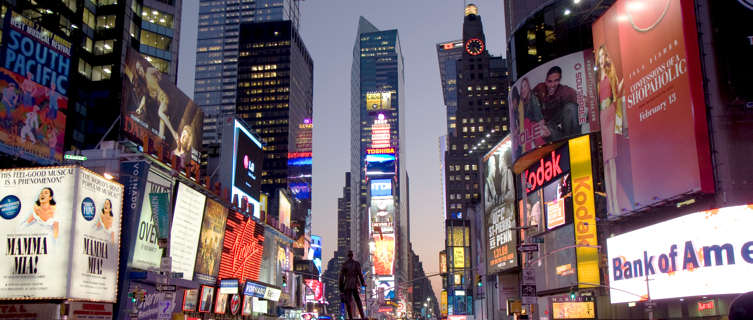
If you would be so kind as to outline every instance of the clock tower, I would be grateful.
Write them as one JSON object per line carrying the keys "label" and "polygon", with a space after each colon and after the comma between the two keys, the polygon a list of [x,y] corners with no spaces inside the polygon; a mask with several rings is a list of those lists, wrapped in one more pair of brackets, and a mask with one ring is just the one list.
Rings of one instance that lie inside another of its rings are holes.
{"label": "clock tower", "polygon": [[[480,159],[509,132],[508,109],[505,102],[507,93],[507,76],[506,63],[503,58],[490,56],[478,7],[470,3],[465,8],[463,23],[462,53],[456,63],[457,105],[454,122],[456,129],[448,134],[447,149],[444,155],[445,184],[446,240],[445,251],[448,257],[448,273],[444,287],[448,295],[448,304],[451,300],[454,315],[476,315],[473,302],[477,289],[469,284],[476,284],[470,279],[478,279],[476,259],[460,260],[464,257],[484,256],[486,252],[483,246],[476,246],[468,239],[476,239],[476,235],[483,235],[483,227],[477,221],[486,221],[487,217],[484,211],[473,209],[479,207],[483,198],[481,180],[480,176],[485,172]],[[457,234],[468,234],[473,235],[467,238],[459,238]]]}

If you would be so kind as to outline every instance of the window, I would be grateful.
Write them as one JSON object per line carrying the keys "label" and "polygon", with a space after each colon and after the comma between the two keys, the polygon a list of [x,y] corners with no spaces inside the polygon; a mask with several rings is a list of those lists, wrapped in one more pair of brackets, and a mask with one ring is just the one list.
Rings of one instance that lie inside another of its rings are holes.
{"label": "window", "polygon": [[115,40],[99,40],[101,41],[96,41],[94,45],[94,54],[97,55],[101,55],[110,53],[113,51],[114,41]]}
{"label": "window", "polygon": [[465,175],[465,180],[468,181],[470,180],[470,175]]}
{"label": "window", "polygon": [[449,181],[454,181],[454,176],[450,175],[449,177]]}
{"label": "window", "polygon": [[88,26],[89,28],[94,29],[95,29],[96,20],[94,14],[93,16],[92,12],[85,8],[84,9],[83,13],[83,17],[82,19],[84,24]]}
{"label": "window", "polygon": [[129,29],[129,35],[130,33],[131,37],[136,38],[140,33],[140,26],[139,26],[133,21],[131,21]]}
{"label": "window", "polygon": [[116,0],[97,0],[97,5],[100,6],[111,5],[116,4],[119,2]]}
{"label": "window", "polygon": [[63,4],[67,6],[68,8],[74,12],[76,12],[77,11],[76,0],[61,0]]}
{"label": "window", "polygon": [[141,44],[147,45],[155,48],[163,50],[168,51],[170,50],[170,46],[172,39],[146,30],[141,30],[141,36],[140,38]]}
{"label": "window", "polygon": [[92,39],[86,36],[83,36],[82,42],[82,46],[86,51],[92,53],[93,43]]}
{"label": "window", "polygon": [[472,170],[474,171],[478,171],[476,170],[478,169],[476,164],[473,164],[472,166]]}
{"label": "window", "polygon": [[92,74],[91,79],[94,81],[98,81],[110,79],[110,78],[112,71],[112,65],[105,65],[103,66],[94,66],[92,69]]}
{"label": "window", "polygon": [[109,15],[105,16],[98,16],[96,19],[96,29],[99,30],[103,30],[110,29],[115,27],[116,17],[115,15]]}
{"label": "window", "polygon": [[142,19],[151,23],[155,24],[169,28],[173,28],[173,15],[165,13],[155,9],[148,7],[144,6],[142,12]]}
{"label": "window", "polygon": [[91,65],[86,62],[82,59],[79,59],[78,70],[78,72],[88,79],[91,79],[92,69]]}
{"label": "window", "polygon": [[464,167],[465,172],[466,171],[469,171],[470,167],[470,165],[466,164]]}

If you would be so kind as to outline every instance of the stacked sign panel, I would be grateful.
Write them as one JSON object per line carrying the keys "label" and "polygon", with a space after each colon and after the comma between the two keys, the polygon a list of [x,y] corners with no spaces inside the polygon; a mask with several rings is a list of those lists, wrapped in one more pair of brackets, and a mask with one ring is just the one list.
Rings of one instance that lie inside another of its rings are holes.
{"label": "stacked sign panel", "polygon": [[222,248],[224,234],[225,224],[228,214],[228,209],[221,204],[211,199],[207,199],[199,240],[198,251],[196,258],[196,262],[195,271],[200,280],[209,283],[215,283],[217,274],[219,270],[220,257]]}
{"label": "stacked sign panel", "polygon": [[511,229],[516,223],[514,208],[515,195],[514,176],[510,169],[511,163],[511,139],[509,135],[504,139],[488,153],[483,157],[485,174],[484,183],[484,197],[486,240],[488,272],[493,273],[517,266],[517,253],[516,246],[518,234]]}

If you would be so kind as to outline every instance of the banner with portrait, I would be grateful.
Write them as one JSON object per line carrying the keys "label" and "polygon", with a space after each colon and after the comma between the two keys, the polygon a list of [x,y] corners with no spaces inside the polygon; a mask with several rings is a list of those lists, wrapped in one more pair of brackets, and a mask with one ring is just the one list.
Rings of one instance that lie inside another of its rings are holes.
{"label": "banner with portrait", "polygon": [[484,198],[484,210],[485,214],[484,225],[486,240],[487,267],[491,273],[517,266],[517,252],[516,248],[517,238],[517,232],[510,228],[516,226],[515,211],[515,194],[514,175],[511,169],[511,136],[508,135],[483,157],[484,178],[483,182]]}
{"label": "banner with portrait", "polygon": [[592,50],[588,49],[560,57],[538,66],[518,79],[513,85],[509,95],[510,131],[512,138],[513,159],[516,160],[530,151],[544,145],[588,133],[598,131],[600,127],[594,77],[593,73],[594,61]]}
{"label": "banner with portrait", "polygon": [[218,202],[207,198],[199,240],[198,250],[196,258],[195,272],[199,281],[214,284],[219,270],[220,257],[222,249],[225,225],[228,214],[228,209]]}

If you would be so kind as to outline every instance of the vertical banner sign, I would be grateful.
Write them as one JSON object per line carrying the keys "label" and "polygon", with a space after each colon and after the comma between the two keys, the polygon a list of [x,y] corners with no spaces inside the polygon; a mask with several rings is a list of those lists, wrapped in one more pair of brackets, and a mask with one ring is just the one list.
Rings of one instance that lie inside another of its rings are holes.
{"label": "vertical banner sign", "polygon": [[169,193],[150,193],[149,196],[150,205],[152,210],[153,217],[157,226],[158,236],[159,239],[167,239],[169,234],[169,215],[168,211],[169,201]]}
{"label": "vertical banner sign", "polygon": [[129,249],[127,261],[132,261],[135,245],[133,245],[136,238],[136,232],[128,232],[131,226],[136,226],[136,231],[138,231],[139,226],[139,218],[141,210],[142,200],[143,195],[146,185],[147,179],[147,175],[149,171],[149,163],[145,161],[129,161],[127,162],[121,162],[120,169],[120,177],[119,182],[124,185],[124,217],[128,220],[123,223],[125,239],[121,240],[128,245]]}
{"label": "vertical banner sign", "polygon": [[198,243],[206,196],[185,184],[179,183],[175,200],[175,208],[171,227],[170,248],[170,255],[172,258],[172,272],[183,272],[183,279],[191,281],[193,277],[198,247]]}
{"label": "vertical banner sign", "polygon": [[[585,135],[569,141],[573,197],[573,209],[575,241],[576,245],[598,246],[596,226],[592,170],[589,135]],[[581,283],[591,283],[598,284],[600,281],[598,265],[598,248],[577,247],[576,251],[579,288],[585,288],[596,287],[592,285],[586,285]]]}

